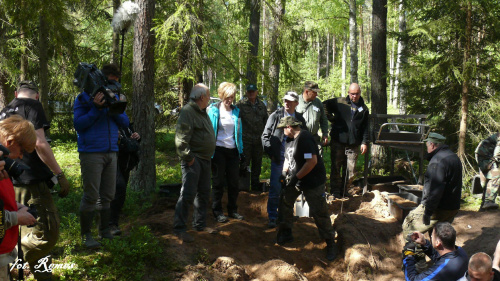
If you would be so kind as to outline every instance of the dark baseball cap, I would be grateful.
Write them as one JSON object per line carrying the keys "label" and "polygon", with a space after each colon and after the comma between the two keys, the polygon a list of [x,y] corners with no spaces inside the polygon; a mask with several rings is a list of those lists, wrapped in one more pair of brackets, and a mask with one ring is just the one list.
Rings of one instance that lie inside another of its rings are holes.
{"label": "dark baseball cap", "polygon": [[288,126],[293,126],[291,127],[297,126],[301,126],[302,124],[302,122],[298,121],[295,117],[291,116],[287,116],[282,118],[281,118],[277,126],[277,128],[284,128]]}
{"label": "dark baseball cap", "polygon": [[29,89],[34,91],[38,93],[39,91],[37,85],[32,81],[28,80],[24,80],[18,83],[17,91],[20,91],[22,89]]}
{"label": "dark baseball cap", "polygon": [[254,84],[249,84],[246,89],[246,91],[257,91],[257,86]]}
{"label": "dark baseball cap", "polygon": [[306,81],[304,87],[304,88],[315,92],[319,92],[320,90],[317,83],[312,81]]}

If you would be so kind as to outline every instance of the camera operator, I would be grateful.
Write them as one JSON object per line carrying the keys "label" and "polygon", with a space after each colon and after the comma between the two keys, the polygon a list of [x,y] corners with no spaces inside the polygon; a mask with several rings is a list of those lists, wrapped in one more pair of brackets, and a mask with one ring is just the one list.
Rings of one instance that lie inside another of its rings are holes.
{"label": "camera operator", "polygon": [[[19,230],[18,225],[35,225],[36,219],[28,212],[28,208],[24,205],[16,202],[14,188],[12,183],[1,164],[2,168],[0,184],[0,199],[3,203],[3,210],[4,222],[3,229],[5,232],[0,244],[0,280],[9,280],[8,273],[8,264],[14,261],[17,256],[17,251],[14,250],[18,240]],[[23,151],[32,152],[35,148],[37,138],[32,124],[20,116],[15,115],[0,122],[0,144],[10,150],[8,157],[12,159],[23,158]],[[3,159],[3,152],[0,151],[0,158]],[[6,164],[2,159],[3,164]]]}
{"label": "camera operator", "polygon": [[[25,205],[34,204],[39,213],[38,224],[32,228],[22,227],[21,231],[24,259],[29,262],[31,268],[38,264],[38,260],[48,255],[50,251],[55,245],[59,236],[59,217],[50,190],[54,184],[56,179],[61,188],[59,194],[60,198],[67,196],[70,188],[69,183],[57,162],[50,146],[46,139],[45,132],[50,126],[39,99],[38,87],[31,81],[21,81],[15,93],[15,97],[2,111],[2,118],[17,114],[33,124],[36,136],[36,149],[30,153],[25,152],[22,159],[15,160],[31,168],[25,171],[19,176],[13,178],[17,201]],[[51,273],[34,273],[35,278],[39,280],[50,278]],[[49,257],[49,264],[52,262]]]}
{"label": "camera operator", "polygon": [[[75,99],[74,110],[74,124],[78,137],[78,147],[83,185],[83,194],[80,206],[80,218],[82,241],[85,247],[91,249],[100,247],[100,243],[93,238],[91,231],[96,204],[99,198],[100,225],[99,230],[102,238],[113,239],[109,226],[110,212],[110,202],[114,199],[115,193],[117,161],[118,143],[118,127],[129,127],[129,119],[125,113],[117,114],[110,114],[108,104],[105,100],[102,92],[97,93],[93,99],[84,91]],[[121,75],[117,65],[105,65],[102,72],[107,74],[108,79],[116,79]]]}

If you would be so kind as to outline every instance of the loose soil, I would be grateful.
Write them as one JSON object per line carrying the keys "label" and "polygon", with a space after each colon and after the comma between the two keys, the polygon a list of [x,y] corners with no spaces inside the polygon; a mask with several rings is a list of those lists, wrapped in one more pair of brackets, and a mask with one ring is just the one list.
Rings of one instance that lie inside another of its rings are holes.
{"label": "loose soil", "polygon": [[[167,197],[157,199],[144,217],[149,218],[142,222],[149,226],[155,234],[165,240],[166,259],[176,264],[177,271],[165,273],[165,278],[172,280],[263,280],[267,281],[282,280],[377,280],[386,281],[403,280],[401,253],[404,242],[401,236],[401,223],[391,216],[387,204],[386,193],[375,190],[364,195],[352,195],[346,199],[329,201],[329,210],[337,235],[336,239],[339,250],[337,259],[329,263],[325,257],[326,243],[320,238],[316,227],[312,218],[297,218],[293,230],[295,241],[284,246],[275,244],[277,229],[267,229],[267,193],[240,192],[238,200],[239,211],[246,219],[242,221],[232,220],[224,224],[216,223],[210,213],[207,219],[208,226],[220,230],[217,235],[191,230],[187,231],[196,239],[194,243],[184,243],[173,234],[172,227],[175,204],[177,198]],[[462,246],[469,255],[481,251],[492,255],[497,242],[500,238],[500,210],[486,212],[460,211],[453,224],[457,231],[457,245]]]}

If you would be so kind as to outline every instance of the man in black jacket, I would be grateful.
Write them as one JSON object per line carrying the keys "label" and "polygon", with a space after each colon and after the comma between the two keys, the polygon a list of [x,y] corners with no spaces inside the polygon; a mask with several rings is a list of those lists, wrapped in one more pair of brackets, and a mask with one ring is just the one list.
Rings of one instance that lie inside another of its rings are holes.
{"label": "man in black jacket", "polygon": [[302,122],[304,129],[306,123],[301,114],[295,111],[298,104],[299,97],[297,93],[289,91],[284,95],[284,107],[277,110],[269,116],[263,133],[261,138],[264,149],[271,159],[271,165],[270,186],[268,202],[267,208],[269,220],[268,227],[273,228],[277,226],[276,220],[278,216],[278,212],[277,212],[281,187],[279,180],[282,171],[285,158],[284,154],[286,138],[283,129],[277,128],[280,119],[286,116],[294,116],[298,121]]}
{"label": "man in black jacket", "polygon": [[369,111],[361,96],[361,90],[358,84],[352,83],[349,88],[349,93],[347,97],[340,97],[331,99],[324,101],[325,110],[327,117],[332,124],[330,133],[331,139],[331,164],[330,183],[331,193],[337,198],[345,195],[344,192],[346,169],[349,169],[349,180],[354,177],[356,163],[359,153],[363,154],[367,152],[369,141]]}
{"label": "man in black jacket", "polygon": [[449,149],[448,145],[444,145],[445,137],[439,134],[431,132],[426,140],[429,163],[424,178],[424,184],[422,202],[418,207],[410,212],[403,222],[403,234],[406,235],[417,231],[424,233],[432,229],[437,222],[447,222],[452,223],[455,216],[459,211],[462,185],[462,167],[461,162],[457,155]]}

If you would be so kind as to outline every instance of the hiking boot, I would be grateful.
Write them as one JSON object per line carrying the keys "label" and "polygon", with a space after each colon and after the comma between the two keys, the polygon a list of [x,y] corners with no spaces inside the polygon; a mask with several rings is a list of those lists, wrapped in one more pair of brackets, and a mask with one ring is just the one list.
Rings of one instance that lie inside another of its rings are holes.
{"label": "hiking boot", "polygon": [[326,242],[327,246],[326,247],[326,259],[329,261],[334,261],[337,255],[337,247],[334,240],[332,239],[327,239]]}
{"label": "hiking boot", "polygon": [[269,219],[268,226],[267,224],[268,228],[275,228],[277,227],[277,223],[276,219]]}
{"label": "hiking boot", "polygon": [[500,208],[499,207],[499,205],[494,202],[490,201],[487,201],[483,204],[482,209],[487,210],[491,210]]}
{"label": "hiking boot", "polygon": [[101,244],[98,242],[93,238],[91,232],[82,235],[82,242],[84,246],[88,249],[96,249],[101,247]]}
{"label": "hiking boot", "polygon": [[229,217],[239,220],[243,220],[244,218],[243,216],[235,212],[234,213],[230,213],[229,216]]}
{"label": "hiking boot", "polygon": [[221,214],[220,214],[216,216],[216,221],[220,223],[224,223],[228,221],[228,219],[225,215]]}
{"label": "hiking boot", "polygon": [[179,232],[181,233],[177,233],[176,236],[185,243],[190,243],[194,242],[194,238],[189,234],[186,232]]}
{"label": "hiking boot", "polygon": [[280,229],[278,230],[277,239],[277,243],[280,245],[284,245],[284,244],[293,242],[294,240],[291,229]]}
{"label": "hiking boot", "polygon": [[110,232],[113,236],[117,236],[121,235],[122,232],[118,226],[114,225],[110,225]]}

